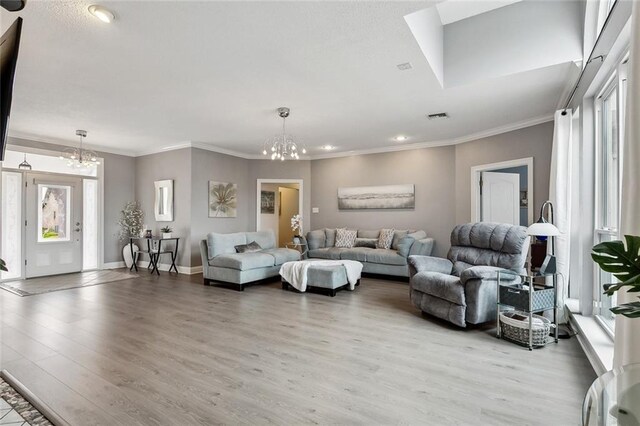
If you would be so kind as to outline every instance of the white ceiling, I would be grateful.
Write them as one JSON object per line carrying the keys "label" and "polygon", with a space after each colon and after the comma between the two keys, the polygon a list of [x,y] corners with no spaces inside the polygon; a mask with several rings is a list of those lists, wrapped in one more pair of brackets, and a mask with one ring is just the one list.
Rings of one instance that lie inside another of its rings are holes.
{"label": "white ceiling", "polygon": [[[115,12],[117,20],[108,26],[87,13],[88,1],[29,1],[21,15],[25,20],[14,93],[10,130],[11,136],[63,143],[76,143],[75,129],[88,129],[87,143],[112,151],[137,155],[191,142],[248,156],[259,155],[264,139],[280,130],[281,122],[274,110],[281,105],[293,109],[286,129],[307,145],[312,157],[324,154],[320,146],[331,143],[338,152],[389,150],[400,145],[392,139],[401,134],[410,137],[402,146],[416,144],[440,144],[549,118],[571,81],[575,66],[568,62],[442,89],[405,21],[404,16],[440,2],[192,2],[108,1],[100,3]],[[429,122],[424,114],[447,111],[451,119]],[[3,32],[17,16],[2,10],[0,28]],[[400,72],[395,65],[411,61],[412,69]],[[451,23],[463,15],[448,14]]]}

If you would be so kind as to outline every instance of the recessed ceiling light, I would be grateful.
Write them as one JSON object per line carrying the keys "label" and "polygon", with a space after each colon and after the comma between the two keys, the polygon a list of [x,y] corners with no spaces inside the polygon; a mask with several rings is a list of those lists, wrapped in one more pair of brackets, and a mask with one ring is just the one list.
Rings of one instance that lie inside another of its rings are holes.
{"label": "recessed ceiling light", "polygon": [[410,62],[406,62],[408,63],[402,63],[397,65],[397,68],[400,70],[407,70],[412,69],[412,66]]}
{"label": "recessed ceiling light", "polygon": [[399,136],[395,137],[395,141],[400,142],[406,141],[408,138],[407,136],[401,135],[397,135]]}
{"label": "recessed ceiling light", "polygon": [[446,112],[442,112],[440,113],[428,114],[427,117],[429,120],[440,119],[445,119],[449,118],[448,114]]}
{"label": "recessed ceiling light", "polygon": [[102,6],[96,5],[92,5],[88,7],[89,11],[93,16],[106,23],[111,23],[115,19],[115,15],[110,11]]}
{"label": "recessed ceiling light", "polygon": [[323,145],[321,148],[321,149],[329,151],[329,150],[333,150],[335,147],[331,145]]}

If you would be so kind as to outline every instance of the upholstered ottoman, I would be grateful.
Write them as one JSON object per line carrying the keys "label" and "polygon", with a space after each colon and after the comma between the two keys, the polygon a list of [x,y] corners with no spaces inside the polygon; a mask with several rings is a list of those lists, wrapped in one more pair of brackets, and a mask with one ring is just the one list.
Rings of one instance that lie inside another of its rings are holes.
{"label": "upholstered ottoman", "polygon": [[[334,298],[338,290],[351,287],[349,282],[346,265],[338,262],[342,261],[311,261],[307,260],[308,266],[306,270],[306,288],[302,291],[309,291],[327,294]],[[294,289],[292,290],[301,291],[285,279],[286,273],[283,273],[283,269],[287,269],[286,262],[281,269],[282,285],[283,290]],[[353,286],[354,288],[360,284],[360,275],[362,266],[359,262],[351,261],[341,262],[348,263],[352,266],[360,267],[357,273],[357,281]],[[299,264],[303,262],[287,262],[293,264]]]}

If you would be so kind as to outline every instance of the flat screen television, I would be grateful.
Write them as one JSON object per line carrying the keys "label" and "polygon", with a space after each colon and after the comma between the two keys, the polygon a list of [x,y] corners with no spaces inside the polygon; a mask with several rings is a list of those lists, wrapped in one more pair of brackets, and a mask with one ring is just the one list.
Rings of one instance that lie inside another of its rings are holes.
{"label": "flat screen television", "polygon": [[0,161],[3,161],[8,137],[8,125],[10,113],[15,72],[17,62],[21,31],[22,27],[22,18],[17,18],[8,30],[4,33],[0,39],[0,118],[1,122],[0,135]]}

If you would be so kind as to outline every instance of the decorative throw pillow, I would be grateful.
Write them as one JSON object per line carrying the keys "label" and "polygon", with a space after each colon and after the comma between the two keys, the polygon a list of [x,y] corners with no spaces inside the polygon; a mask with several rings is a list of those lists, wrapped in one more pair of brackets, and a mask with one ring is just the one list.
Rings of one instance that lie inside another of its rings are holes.
{"label": "decorative throw pillow", "polygon": [[253,241],[249,243],[242,245],[238,245],[234,246],[235,249],[237,253],[247,253],[260,251],[262,248],[257,242]]}
{"label": "decorative throw pillow", "polygon": [[391,246],[393,240],[394,234],[394,229],[392,228],[390,229],[381,229],[380,234],[377,242],[376,247],[382,249],[389,249]]}
{"label": "decorative throw pillow", "polygon": [[340,248],[349,248],[353,247],[356,239],[357,234],[357,230],[350,230],[343,228],[336,230],[336,236],[335,247]]}
{"label": "decorative throw pillow", "polygon": [[376,248],[377,238],[356,238],[355,242],[354,247],[357,247]]}

